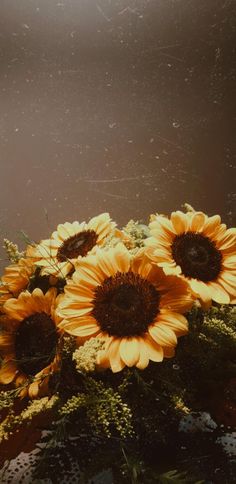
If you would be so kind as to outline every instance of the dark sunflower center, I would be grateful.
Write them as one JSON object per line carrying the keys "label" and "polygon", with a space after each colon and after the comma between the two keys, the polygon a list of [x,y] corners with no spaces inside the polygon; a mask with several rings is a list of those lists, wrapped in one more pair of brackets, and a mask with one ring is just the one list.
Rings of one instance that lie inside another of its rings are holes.
{"label": "dark sunflower center", "polygon": [[34,375],[40,371],[50,363],[54,359],[56,350],[57,338],[57,334],[55,324],[51,318],[45,313],[36,313],[29,316],[22,321],[15,335],[15,352],[18,368],[28,375]]}
{"label": "dark sunflower center", "polygon": [[112,336],[136,336],[141,335],[146,332],[149,325],[153,322],[159,311],[160,296],[154,285],[139,275],[133,272],[123,273],[118,272],[116,275],[105,279],[102,285],[97,287],[95,291],[94,306],[92,313],[100,326],[102,331],[106,332]]}
{"label": "dark sunflower center", "polygon": [[57,253],[57,258],[60,263],[69,259],[77,258],[79,256],[86,256],[87,254],[96,244],[98,236],[96,232],[92,230],[86,230],[72,236],[64,241],[60,247]]}
{"label": "dark sunflower center", "polygon": [[222,256],[220,252],[216,247],[213,241],[204,235],[192,232],[188,232],[188,233],[176,236],[172,245],[172,254],[176,264],[180,266],[184,275],[193,278],[206,282],[216,280],[221,270],[221,264]]}

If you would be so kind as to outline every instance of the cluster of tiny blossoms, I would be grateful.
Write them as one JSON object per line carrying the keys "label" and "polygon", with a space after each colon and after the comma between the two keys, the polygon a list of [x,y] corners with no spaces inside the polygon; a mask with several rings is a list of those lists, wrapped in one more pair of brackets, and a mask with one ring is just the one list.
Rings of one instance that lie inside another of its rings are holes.
{"label": "cluster of tiny blossoms", "polygon": [[81,346],[73,352],[73,360],[75,361],[77,372],[85,372],[89,373],[95,371],[97,366],[97,358],[98,352],[102,350],[104,346],[104,342],[98,338],[92,338],[87,341]]}
{"label": "cluster of tiny blossoms", "polygon": [[85,383],[86,393],[82,393],[72,396],[60,409],[58,414],[62,417],[67,417],[78,412],[80,410],[85,411],[86,416],[89,423],[95,433],[104,435],[107,437],[111,437],[114,430],[122,437],[126,438],[129,436],[133,435],[132,418],[132,413],[128,405],[122,401],[121,395],[113,390],[112,388],[106,388],[102,382],[95,381],[92,377],[87,377]]}
{"label": "cluster of tiny blossoms", "polygon": [[4,238],[4,242],[3,247],[6,251],[9,259],[12,263],[17,263],[20,259],[20,258],[24,256],[24,252],[20,252],[17,245],[10,241],[6,238]]}
{"label": "cluster of tiny blossoms", "polygon": [[50,410],[57,404],[59,399],[57,395],[53,395],[52,397],[45,397],[30,402],[28,406],[24,409],[23,409],[21,413],[17,415],[11,410],[8,414],[6,418],[1,422],[0,427],[0,444],[3,440],[7,440],[13,433],[16,429],[18,430],[25,422],[30,423],[34,417],[42,413]]}

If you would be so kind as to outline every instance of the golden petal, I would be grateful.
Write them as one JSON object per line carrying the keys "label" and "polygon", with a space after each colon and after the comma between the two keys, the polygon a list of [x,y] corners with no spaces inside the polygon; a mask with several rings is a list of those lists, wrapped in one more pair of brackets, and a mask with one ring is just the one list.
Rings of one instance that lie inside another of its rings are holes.
{"label": "golden petal", "polygon": [[205,222],[206,217],[204,213],[202,212],[196,212],[192,214],[190,226],[189,230],[195,232],[199,232],[203,229]]}
{"label": "golden petal", "polygon": [[172,236],[176,234],[176,232],[171,222],[167,217],[159,216],[158,216],[156,220],[162,229],[170,235]]}
{"label": "golden petal", "polygon": [[236,284],[236,271],[223,271],[220,276],[223,280],[224,280],[229,284],[235,286]]}
{"label": "golden petal", "polygon": [[[149,226],[150,230],[150,237],[149,237],[143,241],[146,246],[145,241],[151,239],[150,243],[154,241],[155,245],[157,242],[165,246],[167,245],[171,245],[174,235],[173,233],[171,234],[163,230],[156,222],[152,222]],[[152,243],[149,244],[152,245]]]}
{"label": "golden petal", "polygon": [[81,222],[81,223],[77,221],[75,221],[71,224],[71,228],[73,228],[73,234],[76,234],[82,232],[86,230],[88,230],[88,226],[87,226],[86,222]]}
{"label": "golden petal", "polygon": [[59,224],[57,227],[57,231],[60,237],[63,241],[67,240],[71,236],[70,231],[66,228],[64,224]]}
{"label": "golden petal", "polygon": [[27,382],[27,378],[25,374],[21,373],[15,378],[15,384],[17,387],[22,386]]}
{"label": "golden petal", "polygon": [[118,271],[119,270],[118,267],[117,262],[114,257],[109,257],[110,254],[107,254],[99,253],[99,268],[103,274],[103,279],[115,275]]}
{"label": "golden petal", "polygon": [[99,215],[94,217],[91,219],[90,220],[87,225],[89,230],[94,230],[98,235],[100,232],[102,227],[103,230],[105,225],[106,227],[111,221],[111,217],[110,219],[109,213],[103,213]]}
{"label": "golden petal", "polygon": [[86,315],[88,316],[91,311],[91,308],[86,306],[87,307],[70,308],[70,303],[69,301],[67,306],[65,306],[61,305],[58,309],[57,311],[59,315],[65,318],[72,319],[77,319],[77,321],[80,317],[84,317]]}
{"label": "golden petal", "polygon": [[180,276],[182,273],[181,267],[177,265],[174,263],[162,262],[164,263],[158,263],[159,266],[163,268],[164,273],[168,276],[171,275]]}
{"label": "golden petal", "polygon": [[80,284],[72,284],[66,288],[66,296],[72,298],[82,298],[82,300],[84,300],[91,301],[94,297],[94,290],[90,287],[87,286],[82,283],[78,283]]}
{"label": "golden petal", "polygon": [[[60,247],[61,243],[61,241],[55,242],[50,241],[50,244],[40,245],[38,246],[37,251],[38,256],[42,258],[42,259],[46,259],[46,260],[55,258],[59,247]],[[39,262],[36,263],[39,264]]]}
{"label": "golden petal", "polygon": [[205,303],[209,302],[212,298],[207,284],[201,281],[199,281],[195,279],[191,279],[190,281],[190,285],[195,294],[200,297],[201,300]]}
{"label": "golden petal", "polygon": [[175,211],[177,212],[172,212],[171,217],[171,221],[175,230],[176,234],[181,234],[187,231],[189,226],[189,222],[187,217],[184,213],[180,211]]}
{"label": "golden petal", "polygon": [[112,340],[108,350],[109,354],[110,365],[113,372],[114,373],[121,371],[124,368],[125,364],[122,359],[121,359],[119,350],[120,344],[120,338],[114,338]]}
{"label": "golden petal", "polygon": [[10,332],[0,332],[0,346],[1,350],[4,350],[4,347],[12,347],[14,344],[14,335]]}
{"label": "golden petal", "polygon": [[97,245],[99,245],[99,246],[103,245],[104,241],[105,238],[114,231],[116,225],[114,222],[110,222],[105,224],[104,225],[99,227],[99,231],[97,241]]}
{"label": "golden petal", "polygon": [[229,228],[224,231],[220,231],[220,234],[216,236],[216,237],[219,242],[223,242],[229,238],[232,238],[235,242],[236,240],[236,228]]}
{"label": "golden petal", "polygon": [[98,352],[97,357],[97,365],[101,366],[103,368],[109,368],[110,366],[109,354],[107,350],[102,350]]}
{"label": "golden petal", "polygon": [[236,276],[234,279],[234,284],[232,283],[230,284],[220,277],[218,278],[218,282],[223,288],[230,296],[230,298],[235,297],[236,297]]}
{"label": "golden petal", "polygon": [[149,248],[154,250],[157,246],[157,238],[153,236],[151,236],[147,238],[144,241],[144,245]]}
{"label": "golden petal", "polygon": [[173,262],[173,258],[171,253],[169,249],[170,248],[157,248],[159,249],[155,249],[153,254],[157,262]]}
{"label": "golden petal", "polygon": [[147,349],[141,338],[140,339],[139,350],[140,352],[139,359],[137,363],[136,362],[136,367],[140,369],[144,369],[148,366],[149,362],[149,358]]}
{"label": "golden petal", "polygon": [[115,260],[118,268],[118,271],[126,273],[130,268],[131,256],[128,250],[124,245],[123,243],[118,243],[114,249],[110,249],[110,256],[114,257]]}
{"label": "golden petal", "polygon": [[234,254],[232,255],[228,255],[223,257],[223,266],[228,268],[231,269],[235,269],[236,271],[236,253],[234,256]]}
{"label": "golden petal", "polygon": [[18,371],[15,362],[10,360],[10,361],[3,362],[3,363],[0,369],[0,383],[4,384],[8,384],[11,383],[14,379]]}
{"label": "golden petal", "polygon": [[[161,295],[160,308],[165,308],[170,310],[176,312],[184,313],[191,309],[194,299],[191,293],[186,293],[186,289],[185,291],[183,291],[176,289],[176,291],[172,290],[166,292],[166,294]],[[178,285],[178,281],[176,281],[177,286]],[[179,283],[182,282],[180,279]]]}
{"label": "golden petal", "polygon": [[39,382],[37,381],[35,381],[29,385],[28,392],[30,398],[32,398],[32,399],[37,397],[39,392]]}
{"label": "golden petal", "polygon": [[230,298],[226,291],[218,284],[214,282],[211,282],[207,284],[212,299],[218,303],[221,304],[229,304],[230,302]]}
{"label": "golden petal", "polygon": [[158,316],[158,320],[159,320],[163,321],[165,325],[166,325],[174,331],[177,336],[183,335],[187,333],[188,331],[188,322],[186,318],[181,314],[167,310],[163,309],[165,310],[161,310],[159,315]]}
{"label": "golden petal", "polygon": [[177,343],[177,339],[175,334],[167,325],[166,327],[164,323],[157,321],[156,323],[148,328],[149,333],[156,343],[162,346],[175,346]]}
{"label": "golden petal", "polygon": [[[28,314],[25,308],[19,308],[14,304],[10,301],[14,301],[11,299],[9,299],[4,305],[4,312],[11,318],[17,321],[22,321]],[[6,306],[6,303],[10,303],[10,304]]]}
{"label": "golden petal", "polygon": [[205,223],[204,227],[203,232],[206,236],[211,237],[211,235],[215,233],[216,229],[218,229],[221,223],[221,217],[218,215],[213,215],[215,216],[208,217]]}
{"label": "golden petal", "polygon": [[163,350],[161,346],[156,343],[155,342],[148,334],[146,335],[145,335],[143,339],[143,343],[146,349],[149,359],[155,362],[159,362],[163,360]]}
{"label": "golden petal", "polygon": [[80,323],[79,320],[72,322],[68,322],[68,324],[64,324],[63,328],[65,332],[67,332],[75,336],[86,337],[94,335],[100,331],[100,330],[99,326],[94,322],[92,322]]}
{"label": "golden petal", "polygon": [[78,261],[78,265],[76,266],[76,270],[72,278],[75,283],[79,283],[80,281],[81,280],[86,282],[90,285],[96,286],[102,282],[104,278],[103,274],[98,265],[98,259],[94,256],[88,256],[82,260]]}
{"label": "golden petal", "polygon": [[139,360],[140,355],[139,346],[139,342],[137,338],[133,337],[131,338],[122,338],[121,340],[119,349],[121,358],[128,367],[131,367],[135,365]]}
{"label": "golden petal", "polygon": [[222,222],[211,234],[207,234],[207,236],[211,239],[215,241],[222,236],[226,232],[227,228],[226,224],[222,224]]}

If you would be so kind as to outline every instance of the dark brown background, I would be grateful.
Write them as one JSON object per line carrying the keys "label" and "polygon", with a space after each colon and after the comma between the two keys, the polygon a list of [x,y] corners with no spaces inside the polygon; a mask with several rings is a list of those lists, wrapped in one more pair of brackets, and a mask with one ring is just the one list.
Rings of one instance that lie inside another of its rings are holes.
{"label": "dark brown background", "polygon": [[149,213],[158,211],[166,213],[179,208],[186,201],[211,214],[220,213],[229,225],[235,224],[235,168],[234,147],[235,19],[235,1],[227,0],[118,0],[0,0],[0,161],[1,166],[0,197],[0,236],[20,241],[19,231],[23,229],[34,240],[47,237],[59,222],[87,219],[103,211],[109,211],[120,225],[125,224],[131,217],[147,221]]}

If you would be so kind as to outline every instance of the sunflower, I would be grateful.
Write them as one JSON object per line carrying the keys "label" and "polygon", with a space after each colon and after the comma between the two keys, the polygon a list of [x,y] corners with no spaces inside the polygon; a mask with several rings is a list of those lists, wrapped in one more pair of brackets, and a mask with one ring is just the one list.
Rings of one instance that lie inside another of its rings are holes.
{"label": "sunflower", "polygon": [[3,309],[3,307],[6,301],[10,298],[12,298],[12,294],[8,291],[4,285],[5,284],[1,284],[0,287],[0,314],[4,312]]}
{"label": "sunflower", "polygon": [[87,223],[84,222],[80,223],[76,221],[72,223],[67,222],[63,224],[59,224],[56,231],[54,231],[50,239],[44,240],[35,248],[34,255],[38,260],[37,265],[42,266],[42,274],[46,275],[51,274],[64,278],[73,270],[75,261],[80,257],[84,257],[85,256],[99,246],[103,245],[106,238],[113,230],[115,227],[115,223],[111,221],[110,217],[107,212],[93,218]]}
{"label": "sunflower", "polygon": [[3,291],[10,293],[10,297],[17,297],[21,291],[26,289],[29,283],[30,279],[34,272],[35,268],[34,261],[30,258],[21,258],[18,262],[10,265],[5,268],[3,276],[1,277],[2,287]]}
{"label": "sunflower", "polygon": [[59,314],[63,319],[58,326],[69,333],[78,337],[88,339],[95,336],[103,339],[105,346],[98,356],[98,364],[104,367],[110,367],[114,373],[123,369],[125,365],[137,367],[143,369],[147,366],[150,360],[158,362],[162,361],[164,356],[169,357],[173,356],[178,336],[185,334],[187,330],[187,320],[182,314],[191,308],[193,300],[187,283],[174,276],[166,276],[162,269],[153,264],[145,257],[142,248],[137,255],[132,258],[129,252],[121,242],[115,247],[106,251],[99,249],[95,255],[90,255],[83,259],[65,289],[65,293],[61,298],[58,308]]}
{"label": "sunflower", "polygon": [[55,288],[52,288],[44,295],[41,289],[37,288],[31,293],[27,291],[21,293],[17,299],[13,298],[7,300],[4,306],[5,315],[2,319],[2,324],[3,330],[0,335],[0,352],[3,358],[3,362],[0,372],[0,383],[4,384],[8,384],[14,381],[17,387],[22,386],[20,394],[23,397],[28,394],[31,398],[47,393],[50,375],[59,369],[60,361],[58,347],[58,341],[59,333],[57,326],[60,320],[55,312],[56,305],[58,301],[56,297],[57,292]]}
{"label": "sunflower", "polygon": [[221,223],[221,219],[219,215],[209,217],[202,212],[192,212],[184,213],[180,211],[172,212],[170,219],[159,215],[152,216],[149,226],[151,235],[145,242],[147,249],[147,253],[151,260],[163,268],[166,274],[176,274],[188,281],[192,290],[199,298],[204,308],[207,309],[211,304],[212,300],[220,304],[236,304],[236,228],[227,229],[226,225]]}

